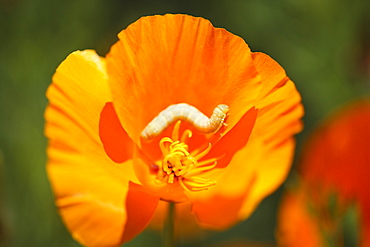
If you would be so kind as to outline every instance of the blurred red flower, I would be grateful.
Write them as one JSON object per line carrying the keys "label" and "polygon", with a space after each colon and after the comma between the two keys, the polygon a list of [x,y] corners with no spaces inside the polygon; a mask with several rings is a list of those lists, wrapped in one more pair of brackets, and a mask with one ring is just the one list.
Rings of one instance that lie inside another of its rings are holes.
{"label": "blurred red flower", "polygon": [[[369,178],[370,170],[370,101],[364,99],[355,102],[342,109],[328,119],[313,133],[304,149],[300,165],[299,174],[301,178],[299,187],[287,193],[282,203],[279,216],[279,224],[277,235],[281,246],[322,246],[324,241],[329,241],[331,236],[335,239],[336,231],[340,231],[340,218],[344,216],[349,206],[354,203],[358,206],[360,215],[360,240],[361,246],[370,246],[370,182]],[[311,241],[300,241],[306,237]]]}

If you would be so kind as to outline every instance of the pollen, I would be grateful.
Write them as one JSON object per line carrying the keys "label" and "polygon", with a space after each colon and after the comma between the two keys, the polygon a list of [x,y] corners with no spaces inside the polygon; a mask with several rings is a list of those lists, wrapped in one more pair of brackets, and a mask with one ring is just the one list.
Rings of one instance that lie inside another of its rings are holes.
{"label": "pollen", "polygon": [[214,186],[216,182],[202,176],[206,172],[213,169],[217,164],[217,158],[213,158],[205,160],[199,162],[204,156],[208,154],[212,146],[210,143],[204,150],[194,150],[194,152],[189,152],[189,148],[185,141],[192,137],[192,132],[188,129],[183,132],[179,139],[179,132],[181,121],[177,121],[172,132],[172,137],[165,137],[160,140],[159,144],[163,157],[161,161],[158,165],[159,167],[156,179],[157,182],[162,183],[168,183],[170,184],[179,183],[183,189],[190,192],[207,190],[210,187]]}

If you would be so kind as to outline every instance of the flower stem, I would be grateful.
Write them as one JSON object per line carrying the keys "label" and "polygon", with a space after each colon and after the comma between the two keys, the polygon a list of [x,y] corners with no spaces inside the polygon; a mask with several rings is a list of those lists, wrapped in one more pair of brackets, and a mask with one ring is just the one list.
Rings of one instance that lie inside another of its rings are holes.
{"label": "flower stem", "polygon": [[165,221],[163,236],[164,239],[163,240],[164,247],[175,247],[174,229],[175,211],[175,203],[171,202],[168,203],[168,208],[167,217]]}

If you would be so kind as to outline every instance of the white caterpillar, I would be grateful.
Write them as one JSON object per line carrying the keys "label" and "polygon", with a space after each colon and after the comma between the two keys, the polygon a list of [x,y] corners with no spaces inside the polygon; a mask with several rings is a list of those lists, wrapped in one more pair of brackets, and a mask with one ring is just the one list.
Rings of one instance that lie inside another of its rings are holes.
{"label": "white caterpillar", "polygon": [[198,131],[205,133],[214,133],[218,131],[224,123],[226,117],[229,110],[229,108],[227,105],[223,104],[218,105],[214,110],[212,116],[209,118],[201,112],[196,108],[192,106],[185,103],[181,103],[179,104],[171,105],[164,110],[147,125],[141,133],[141,137],[146,140],[149,140],[157,136],[162,132],[172,123],[177,120],[185,120],[192,124]]}

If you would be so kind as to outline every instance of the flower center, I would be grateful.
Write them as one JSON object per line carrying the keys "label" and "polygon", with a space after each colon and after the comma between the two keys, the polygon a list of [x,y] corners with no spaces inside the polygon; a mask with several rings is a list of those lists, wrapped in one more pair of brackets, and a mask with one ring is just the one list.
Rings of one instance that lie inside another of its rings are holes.
{"label": "flower center", "polygon": [[188,129],[183,132],[181,137],[179,140],[179,130],[181,121],[178,121],[173,129],[172,138],[166,137],[162,138],[159,144],[163,157],[162,161],[158,164],[159,168],[156,179],[160,184],[165,182],[172,184],[177,181],[184,190],[189,191],[199,191],[206,190],[210,187],[215,185],[216,182],[206,178],[202,177],[203,173],[214,168],[217,163],[217,158],[214,158],[199,162],[198,161],[207,154],[208,154],[211,149],[211,144],[209,144],[207,148],[200,152],[196,150],[190,154],[186,140],[192,136],[192,132]]}

